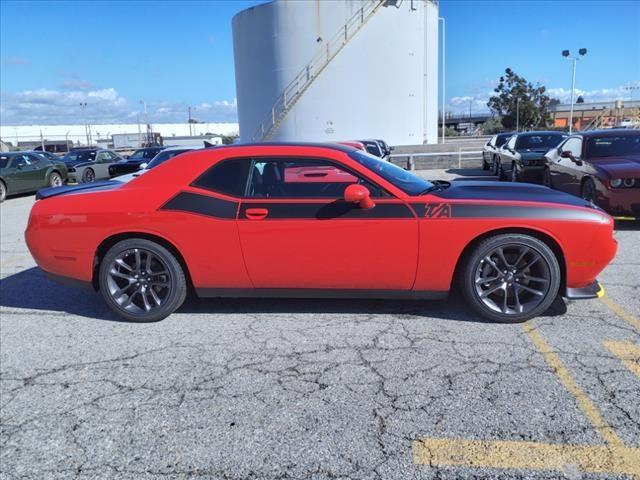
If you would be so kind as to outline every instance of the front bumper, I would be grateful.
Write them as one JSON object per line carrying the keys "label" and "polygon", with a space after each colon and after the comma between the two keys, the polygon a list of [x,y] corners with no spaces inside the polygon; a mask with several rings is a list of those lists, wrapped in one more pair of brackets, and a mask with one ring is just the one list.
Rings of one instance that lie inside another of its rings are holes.
{"label": "front bumper", "polygon": [[542,179],[545,166],[543,165],[536,165],[532,166],[526,165],[518,165],[518,175],[521,180],[540,180]]}
{"label": "front bumper", "polygon": [[604,289],[596,279],[594,282],[589,285],[585,287],[579,288],[567,288],[563,296],[571,300],[577,300],[599,298],[604,296]]}

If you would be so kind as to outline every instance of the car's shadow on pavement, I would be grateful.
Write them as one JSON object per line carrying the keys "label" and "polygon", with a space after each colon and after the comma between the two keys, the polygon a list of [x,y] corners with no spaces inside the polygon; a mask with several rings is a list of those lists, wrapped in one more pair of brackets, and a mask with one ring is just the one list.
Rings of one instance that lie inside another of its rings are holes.
{"label": "car's shadow on pavement", "polygon": [[617,231],[640,231],[640,220],[633,221],[627,220],[622,220],[618,221],[615,221],[614,229]]}
{"label": "car's shadow on pavement", "polygon": [[[210,314],[296,314],[368,314],[396,316],[400,317],[433,318],[448,320],[481,323],[489,323],[466,306],[458,294],[453,293],[449,299],[436,301],[396,300],[327,299],[245,298],[234,299],[230,298],[200,299],[191,295],[177,313]],[[49,279],[37,268],[30,268],[0,280],[0,307],[55,312],[108,321],[125,322],[108,308],[99,294],[89,290],[75,288],[59,284]],[[565,303],[559,296],[545,315],[550,316],[558,316],[564,314],[567,309]]]}

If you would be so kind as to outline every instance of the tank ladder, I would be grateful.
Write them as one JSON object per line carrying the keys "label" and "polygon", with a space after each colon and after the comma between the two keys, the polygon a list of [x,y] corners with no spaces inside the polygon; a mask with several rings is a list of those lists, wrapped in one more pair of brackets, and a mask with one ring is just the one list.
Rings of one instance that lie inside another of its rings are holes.
{"label": "tank ladder", "polygon": [[267,117],[260,125],[252,137],[252,142],[269,141],[277,131],[287,114],[295,105],[309,87],[327,66],[378,10],[388,0],[367,0],[365,4],[352,15],[336,34],[319,48],[312,59],[285,88],[283,92],[277,97]]}

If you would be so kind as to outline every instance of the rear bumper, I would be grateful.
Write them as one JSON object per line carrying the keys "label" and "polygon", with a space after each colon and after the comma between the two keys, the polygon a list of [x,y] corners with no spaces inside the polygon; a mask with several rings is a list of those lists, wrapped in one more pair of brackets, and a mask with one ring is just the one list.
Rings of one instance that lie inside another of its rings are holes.
{"label": "rear bumper", "polygon": [[568,299],[575,300],[588,299],[599,298],[604,295],[604,290],[597,280],[583,288],[567,288],[563,296]]}
{"label": "rear bumper", "polygon": [[70,277],[51,273],[43,270],[46,277],[60,284],[67,286],[89,290],[95,290],[91,282],[77,279]]}

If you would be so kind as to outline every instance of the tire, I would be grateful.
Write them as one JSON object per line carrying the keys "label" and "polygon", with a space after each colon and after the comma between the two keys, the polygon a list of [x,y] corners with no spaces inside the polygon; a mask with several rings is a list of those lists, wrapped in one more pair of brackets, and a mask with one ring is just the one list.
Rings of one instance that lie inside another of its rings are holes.
{"label": "tire", "polygon": [[4,202],[6,198],[7,194],[7,190],[6,186],[3,181],[0,181],[0,203]]}
{"label": "tire", "polygon": [[488,164],[483,156],[482,166],[482,170],[484,171],[488,171],[490,169],[490,165]]}
{"label": "tire", "polygon": [[48,183],[49,187],[57,187],[62,186],[63,183],[62,178],[60,174],[56,172],[52,172],[49,178],[49,179]]}
{"label": "tire", "polygon": [[586,200],[594,203],[595,205],[596,199],[596,189],[595,184],[591,178],[587,178],[583,183],[581,187],[581,197]]}
{"label": "tire", "polygon": [[[502,323],[519,323],[540,315],[548,309],[557,297],[560,285],[561,273],[558,261],[553,252],[544,242],[532,236],[521,234],[500,234],[484,240],[477,245],[466,258],[462,271],[461,285],[463,294],[468,304],[480,315],[492,321]],[[513,264],[511,268],[506,266],[497,253],[500,249],[506,262]],[[481,282],[484,277],[488,282]]]}
{"label": "tire", "polygon": [[92,168],[87,168],[83,173],[82,178],[82,182],[85,183],[89,183],[94,181],[95,179],[95,173]]}
{"label": "tire", "polygon": [[502,166],[501,160],[500,162],[499,160],[496,169],[496,174],[498,178],[499,181],[505,181],[506,179],[506,175]]}
{"label": "tire", "polygon": [[543,173],[543,179],[542,181],[543,185],[549,188],[553,189],[552,177],[551,176],[550,169],[546,166]]}
{"label": "tire", "polygon": [[498,173],[499,162],[497,157],[495,155],[492,160],[492,164],[491,167],[493,175],[497,176],[499,172]]}
{"label": "tire", "polygon": [[519,180],[516,164],[514,164],[516,163],[512,164],[510,179],[511,182],[518,182]]}
{"label": "tire", "polygon": [[133,238],[121,241],[109,249],[100,263],[99,272],[99,289],[107,305],[117,314],[128,321],[137,322],[152,322],[164,319],[180,307],[186,298],[187,286],[185,274],[180,263],[172,253],[164,247],[150,240]]}

